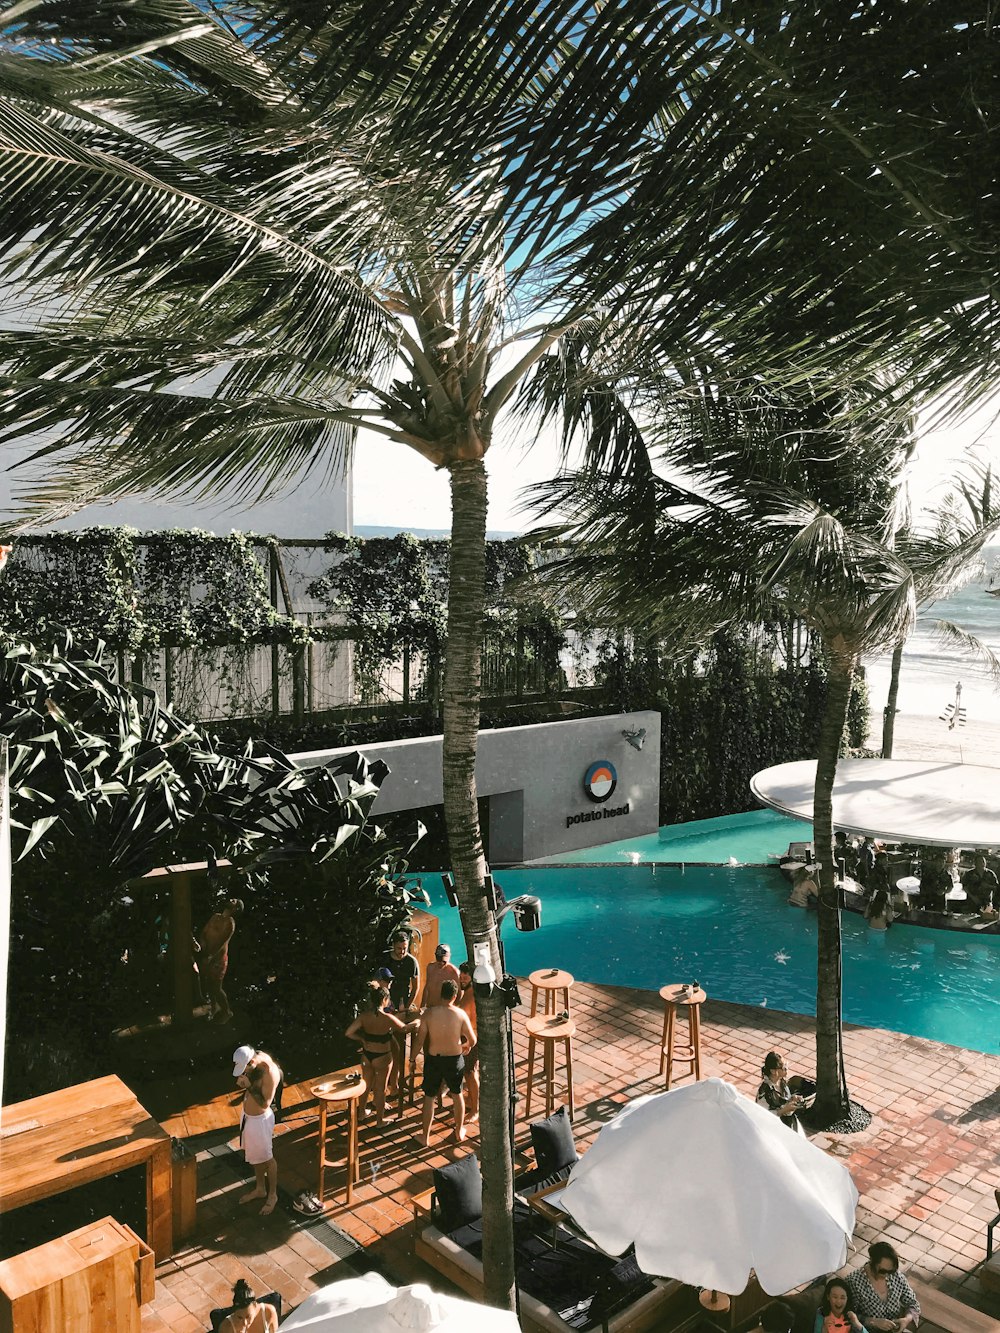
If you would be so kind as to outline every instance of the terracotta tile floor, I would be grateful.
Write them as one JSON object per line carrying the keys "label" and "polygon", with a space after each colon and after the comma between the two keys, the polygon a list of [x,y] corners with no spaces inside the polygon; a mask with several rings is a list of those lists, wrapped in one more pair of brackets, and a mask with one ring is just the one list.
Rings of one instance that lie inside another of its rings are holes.
{"label": "terracotta tile floor", "polygon": [[[1000,1300],[982,1291],[974,1274],[985,1253],[985,1226],[995,1211],[993,1188],[1000,1183],[1000,1058],[881,1030],[848,1027],[844,1034],[850,1093],[874,1113],[873,1125],[862,1134],[823,1142],[849,1165],[862,1196],[855,1239],[859,1248],[880,1236],[892,1239],[909,1271],[949,1294],[1000,1318]],[[280,1289],[288,1309],[317,1287],[351,1272],[337,1256],[349,1250],[323,1222],[303,1228],[294,1214],[281,1210],[263,1220],[236,1203],[242,1188],[225,1128],[237,1124],[230,1083],[166,1123],[174,1134],[197,1128],[199,1156],[199,1230],[194,1241],[157,1269],[156,1300],[143,1311],[142,1333],[207,1329],[209,1308],[224,1302],[235,1277],[246,1274],[257,1286]],[[581,1151],[627,1099],[662,1088],[657,1071],[661,1007],[655,993],[577,984],[572,997],[578,1033],[574,1041],[577,1140]],[[428,1151],[412,1141],[419,1114],[417,1105],[382,1132],[362,1129],[362,1180],[351,1209],[332,1197],[325,1218],[365,1250],[363,1258],[395,1281],[443,1281],[413,1258],[409,1200],[431,1184],[431,1169],[455,1156],[444,1122]],[[784,1051],[791,1069],[810,1073],[814,1060],[810,1018],[708,1000],[702,1018],[703,1076],[719,1075],[752,1095],[763,1054],[772,1047]],[[289,1099],[276,1150],[283,1188],[316,1187],[317,1109],[301,1086]],[[513,1014],[518,1088],[523,1091],[526,1068],[525,1008]],[[522,1116],[518,1139],[527,1138]],[[327,1184],[341,1183],[335,1171]]]}

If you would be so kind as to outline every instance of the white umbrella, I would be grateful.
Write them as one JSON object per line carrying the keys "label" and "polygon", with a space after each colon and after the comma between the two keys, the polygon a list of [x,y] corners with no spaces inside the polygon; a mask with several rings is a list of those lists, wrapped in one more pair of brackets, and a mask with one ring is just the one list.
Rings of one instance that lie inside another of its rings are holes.
{"label": "white umbrella", "polygon": [[282,1333],[294,1329],[308,1330],[312,1333],[391,1333],[468,1333],[521,1333],[518,1321],[512,1313],[434,1292],[423,1284],[395,1288],[374,1272],[364,1276],[335,1283],[309,1296],[282,1324]]}
{"label": "white umbrella", "polygon": [[635,1243],[637,1263],[645,1272],[732,1294],[744,1291],[753,1268],[764,1291],[773,1296],[845,1264],[859,1194],[846,1168],[721,1079],[711,1079],[631,1102],[604,1128],[573,1170],[558,1202],[599,1247],[616,1256]]}

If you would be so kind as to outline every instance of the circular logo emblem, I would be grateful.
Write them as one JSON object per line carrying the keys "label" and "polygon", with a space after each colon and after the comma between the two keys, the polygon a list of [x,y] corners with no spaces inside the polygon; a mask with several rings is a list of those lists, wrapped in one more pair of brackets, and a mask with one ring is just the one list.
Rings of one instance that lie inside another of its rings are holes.
{"label": "circular logo emblem", "polygon": [[614,792],[617,784],[617,771],[611,762],[607,760],[601,760],[592,764],[586,771],[583,781],[583,787],[586,794],[593,802],[602,803],[608,800]]}

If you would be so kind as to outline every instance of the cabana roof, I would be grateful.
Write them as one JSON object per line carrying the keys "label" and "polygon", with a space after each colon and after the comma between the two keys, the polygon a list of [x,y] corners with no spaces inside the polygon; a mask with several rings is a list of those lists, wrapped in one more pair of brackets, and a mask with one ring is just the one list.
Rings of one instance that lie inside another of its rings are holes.
{"label": "cabana roof", "polygon": [[[1000,847],[1000,768],[940,762],[875,759],[841,759],[838,766],[833,795],[833,822],[836,827],[889,840],[969,848]],[[762,803],[784,813],[812,821],[816,762],[810,759],[777,765],[758,772],[750,782],[751,790]]]}

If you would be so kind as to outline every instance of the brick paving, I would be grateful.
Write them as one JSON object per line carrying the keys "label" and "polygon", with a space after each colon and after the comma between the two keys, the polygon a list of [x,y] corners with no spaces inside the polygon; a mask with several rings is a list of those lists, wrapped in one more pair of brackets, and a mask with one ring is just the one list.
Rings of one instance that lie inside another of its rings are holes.
{"label": "brick paving", "polygon": [[[891,1032],[850,1026],[844,1031],[850,1093],[873,1113],[873,1123],[863,1134],[819,1139],[823,1146],[846,1162],[861,1193],[852,1268],[871,1239],[890,1238],[912,1274],[984,1312],[1000,1317],[1000,1299],[982,1290],[974,1273],[985,1256],[985,1226],[996,1210],[993,1188],[1000,1184],[1000,1058]],[[361,1130],[362,1179],[351,1208],[331,1195],[324,1221],[308,1225],[281,1207],[267,1220],[240,1206],[239,1156],[231,1148],[236,1116],[231,1083],[166,1124],[175,1133],[194,1123],[204,1132],[189,1142],[199,1152],[199,1229],[193,1242],[157,1268],[156,1300],[143,1310],[142,1333],[191,1333],[208,1327],[208,1310],[226,1301],[234,1278],[245,1275],[260,1289],[277,1288],[290,1309],[312,1291],[361,1267],[376,1267],[394,1282],[428,1281],[443,1290],[448,1284],[413,1257],[410,1198],[430,1186],[432,1168],[469,1149],[449,1146],[447,1124],[441,1121],[430,1149],[422,1150],[413,1140],[420,1114],[417,1104],[379,1133],[369,1126]],[[661,1007],[656,993],[578,983],[573,992],[576,1137],[581,1152],[627,1099],[663,1088],[658,1074]],[[702,1014],[703,1076],[721,1076],[753,1096],[764,1052],[779,1048],[793,1071],[811,1072],[815,1061],[811,1018],[708,1000]],[[316,1185],[317,1111],[301,1084],[276,1144],[282,1183],[291,1192]],[[523,1091],[527,1048],[523,1008],[513,1015],[518,1088]],[[344,1235],[364,1249],[359,1261],[352,1261]],[[523,1117],[519,1120],[518,1143],[528,1139]],[[334,1171],[327,1188],[343,1179]],[[478,1146],[474,1125],[469,1147]]]}

